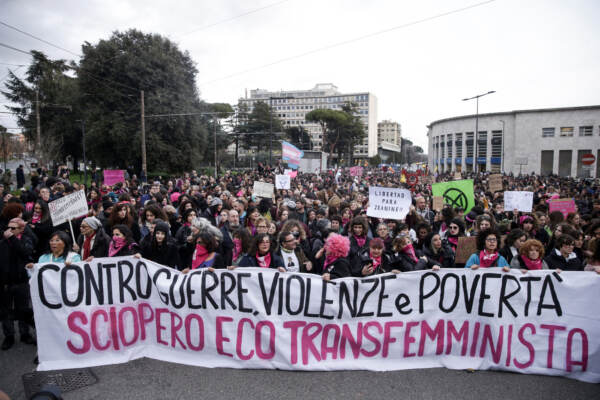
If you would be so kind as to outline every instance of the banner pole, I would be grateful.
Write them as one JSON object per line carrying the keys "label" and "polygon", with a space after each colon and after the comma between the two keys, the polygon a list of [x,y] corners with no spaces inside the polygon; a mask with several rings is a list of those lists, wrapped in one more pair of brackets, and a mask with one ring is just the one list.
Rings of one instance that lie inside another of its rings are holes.
{"label": "banner pole", "polygon": [[70,229],[73,242],[73,244],[77,244],[76,243],[73,230],[72,224],[72,220],[69,218],[68,220]]}

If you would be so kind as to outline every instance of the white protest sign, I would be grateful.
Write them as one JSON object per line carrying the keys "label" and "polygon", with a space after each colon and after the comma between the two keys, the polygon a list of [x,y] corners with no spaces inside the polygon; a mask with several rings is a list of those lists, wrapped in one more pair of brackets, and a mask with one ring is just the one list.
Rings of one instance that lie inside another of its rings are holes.
{"label": "white protest sign", "polygon": [[274,186],[273,184],[257,181],[254,182],[253,190],[253,194],[259,197],[267,198],[271,198],[274,192]]}
{"label": "white protest sign", "polygon": [[56,226],[75,218],[86,215],[88,212],[88,206],[85,194],[83,190],[78,191],[50,202],[48,205],[53,225]]}
{"label": "white protest sign", "polygon": [[30,283],[38,343],[39,370],[88,367],[120,363],[143,357],[204,367],[251,368],[298,370],[372,370],[381,371],[422,368],[483,369],[505,370],[530,374],[560,375],[588,382],[600,383],[600,321],[593,307],[600,291],[600,281],[593,272],[564,272],[559,275],[549,270],[499,272],[498,268],[472,270],[462,268],[375,275],[367,280],[344,278],[329,282],[314,274],[281,273],[270,268],[239,268],[234,271],[198,269],[185,274],[147,260],[130,257],[113,257],[66,265],[49,263],[35,265]]}
{"label": "white protest sign", "polygon": [[531,212],[533,204],[533,192],[523,191],[504,191],[504,209],[508,211],[509,210],[511,211],[515,209],[522,212]]}
{"label": "white protest sign", "polygon": [[288,175],[276,175],[276,185],[275,185],[277,189],[290,189],[291,177]]}
{"label": "white protest sign", "polygon": [[410,191],[406,189],[394,188],[377,187],[369,186],[369,206],[367,210],[367,215],[372,217],[394,219],[404,219],[408,213],[411,203],[411,195]]}

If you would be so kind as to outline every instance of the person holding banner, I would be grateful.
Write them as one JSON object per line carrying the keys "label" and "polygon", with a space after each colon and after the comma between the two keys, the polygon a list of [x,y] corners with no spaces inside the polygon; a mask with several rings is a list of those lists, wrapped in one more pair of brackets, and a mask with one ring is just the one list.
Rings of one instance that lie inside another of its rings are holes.
{"label": "person holding banner", "polygon": [[28,278],[25,266],[32,261],[34,247],[32,239],[25,231],[26,223],[20,218],[14,218],[9,221],[7,229],[3,232],[3,236],[0,242],[0,255],[3,265],[0,275],[0,315],[4,335],[4,339],[1,349],[6,351],[14,345],[15,339],[14,321],[18,321],[18,325],[21,342],[31,344],[36,343],[30,333],[29,323],[31,311],[29,304],[30,300]]}
{"label": "person holding banner", "polygon": [[112,238],[109,244],[108,255],[110,257],[116,257],[133,255],[139,252],[139,248],[133,237],[132,232],[127,225],[119,224],[112,227]]}
{"label": "person holding banner", "polygon": [[181,269],[181,263],[179,253],[179,248],[170,234],[170,229],[167,223],[159,219],[154,219],[155,224],[150,241],[146,240],[142,242],[141,251],[141,256],[149,260],[176,269]]}
{"label": "person holding banner", "polygon": [[[66,232],[62,231],[56,231],[51,236],[49,242],[50,252],[43,255],[38,259],[38,263],[64,263],[68,264],[82,261],[80,255],[72,251],[71,237]],[[29,263],[26,268],[33,268],[33,263]]]}
{"label": "person holding banner", "polygon": [[85,218],[81,223],[80,228],[81,233],[78,238],[77,243],[73,247],[74,251],[79,252],[81,255],[83,260],[88,261],[95,257],[107,257],[110,243],[110,237],[105,233],[100,220],[93,216]]}
{"label": "person holding banner", "polygon": [[428,234],[424,241],[423,254],[427,259],[427,267],[432,269],[447,268],[454,268],[456,267],[454,263],[455,257],[454,252],[447,241],[443,240],[439,233],[435,232]]}
{"label": "person holding banner", "polygon": [[574,250],[575,242],[574,238],[568,234],[562,233],[556,240],[554,249],[552,249],[545,259],[550,269],[554,269],[566,271],[583,271],[584,267],[582,263],[573,251]]}
{"label": "person holding banner", "polygon": [[385,243],[380,237],[372,239],[369,243],[369,247],[368,250],[364,250],[357,255],[351,262],[352,268],[352,275],[356,277],[361,277],[390,272],[392,268],[393,259],[391,254],[385,251]]}
{"label": "person holding banner", "polygon": [[393,245],[394,256],[392,264],[392,270],[397,270],[401,272],[407,272],[421,270],[425,269],[428,261],[425,256],[418,257],[416,253],[409,235],[401,232],[394,240]]}
{"label": "person holding banner", "polygon": [[323,266],[323,273],[322,278],[327,281],[334,279],[352,276],[351,275],[351,267],[347,257],[349,256],[350,246],[350,242],[347,237],[337,234],[330,234],[325,242],[324,248],[325,252],[325,258]]}
{"label": "person holding banner", "polygon": [[[510,268],[519,268],[524,273],[531,270],[549,269],[548,265],[544,258],[545,253],[543,244],[539,240],[533,239],[528,239],[519,247],[519,254],[513,258],[510,264]],[[560,268],[557,272],[561,272]]]}
{"label": "person holding banner", "polygon": [[270,236],[266,233],[262,233],[257,235],[247,255],[239,262],[239,267],[252,267],[271,268],[275,268],[285,273],[285,267],[283,259],[276,253],[271,250],[271,241]]}
{"label": "person holding banner", "polygon": [[481,230],[477,236],[477,248],[479,252],[471,255],[464,268],[478,269],[479,268],[502,267],[502,268],[510,266],[509,265],[505,258],[498,252],[498,246],[501,240],[500,236],[496,231],[488,230]]}

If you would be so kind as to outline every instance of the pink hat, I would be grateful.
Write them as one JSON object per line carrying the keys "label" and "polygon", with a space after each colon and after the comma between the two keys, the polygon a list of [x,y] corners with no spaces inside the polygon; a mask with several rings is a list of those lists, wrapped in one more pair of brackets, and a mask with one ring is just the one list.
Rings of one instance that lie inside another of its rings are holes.
{"label": "pink hat", "polygon": [[181,195],[181,193],[177,192],[173,192],[170,196],[171,202],[173,203],[177,202],[179,198]]}

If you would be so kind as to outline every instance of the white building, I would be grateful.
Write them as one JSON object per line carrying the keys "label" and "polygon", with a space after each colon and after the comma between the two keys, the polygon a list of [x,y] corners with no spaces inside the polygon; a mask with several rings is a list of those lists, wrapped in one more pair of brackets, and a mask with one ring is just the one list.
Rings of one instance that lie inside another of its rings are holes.
{"label": "white building", "polygon": [[355,102],[358,106],[358,113],[364,125],[367,134],[362,144],[355,147],[354,158],[361,159],[375,156],[377,152],[377,97],[368,92],[352,93],[340,93],[334,84],[318,84],[310,90],[269,91],[260,89],[250,90],[250,97],[240,98],[239,102],[246,105],[250,113],[255,103],[261,101],[271,105],[276,116],[283,121],[285,126],[303,126],[311,136],[313,150],[328,150],[323,148],[322,130],[319,124],[305,121],[306,114],[315,109],[327,109],[341,110],[343,105],[348,102]]}
{"label": "white building", "polygon": [[[552,174],[576,177],[600,177],[600,170],[598,160],[600,156],[600,106],[591,106],[525,110],[483,114],[479,114],[478,120],[477,162],[479,171],[503,171],[507,173],[533,173],[545,175]],[[432,171],[472,171],[474,159],[474,143],[473,139],[476,123],[476,115],[469,115],[443,119],[432,122],[428,127],[428,158],[429,166]],[[590,168],[582,164],[582,157],[586,154],[593,154],[597,160]]]}
{"label": "white building", "polygon": [[378,123],[378,145],[381,145],[382,142],[385,142],[399,146],[401,146],[401,125],[397,122],[388,120],[384,120]]}

